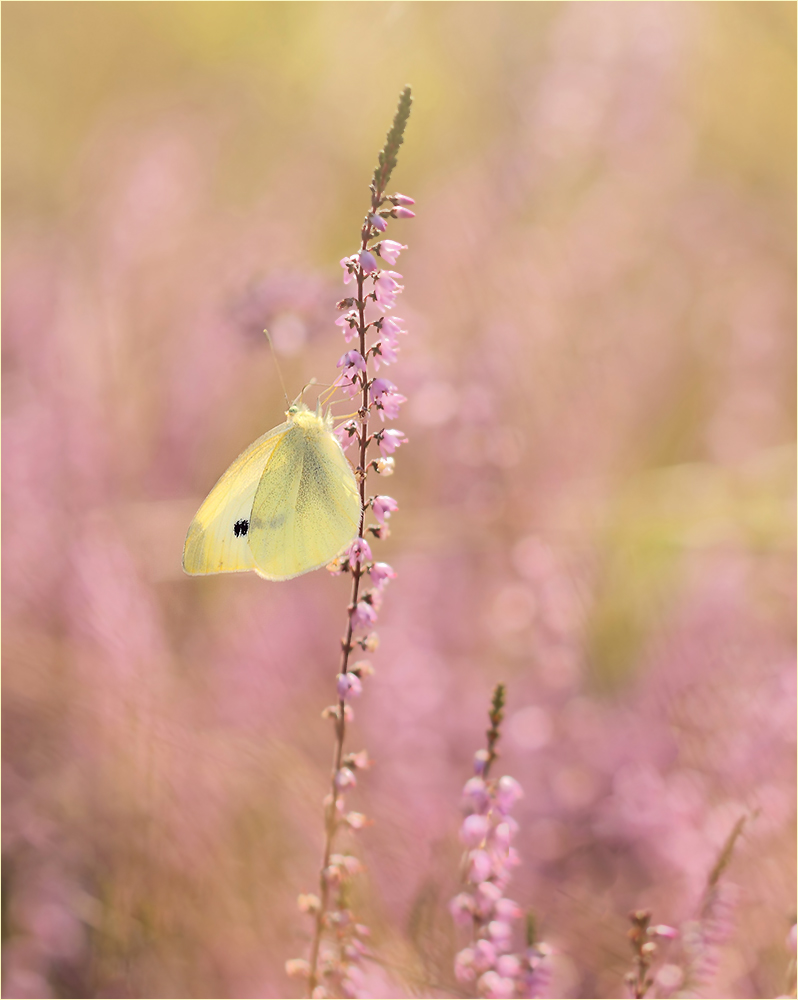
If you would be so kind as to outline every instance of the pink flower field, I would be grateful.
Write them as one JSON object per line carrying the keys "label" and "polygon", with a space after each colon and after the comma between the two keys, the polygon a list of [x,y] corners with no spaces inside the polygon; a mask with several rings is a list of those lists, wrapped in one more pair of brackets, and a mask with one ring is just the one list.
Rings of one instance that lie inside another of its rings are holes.
{"label": "pink flower field", "polygon": [[[795,997],[796,675],[795,648],[795,5],[784,3],[329,3],[4,3],[3,8],[3,998],[273,998],[306,996],[326,823],[346,796],[347,818],[332,847],[337,902],[317,925],[339,939],[341,968],[314,997]],[[292,400],[309,381],[308,406],[335,381],[337,438],[358,466],[358,407],[371,407],[370,511],[344,563],[276,583],[248,573],[187,577],[180,565],[187,528],[204,497],[239,452],[286,416],[277,362]],[[369,182],[404,84],[412,84],[413,106],[391,183],[382,215],[371,204]],[[377,346],[363,352],[357,297],[367,285]],[[346,622],[363,641],[351,656],[374,667],[339,673]],[[329,774],[346,701],[346,754]],[[350,604],[352,580],[363,573],[373,589]]]}

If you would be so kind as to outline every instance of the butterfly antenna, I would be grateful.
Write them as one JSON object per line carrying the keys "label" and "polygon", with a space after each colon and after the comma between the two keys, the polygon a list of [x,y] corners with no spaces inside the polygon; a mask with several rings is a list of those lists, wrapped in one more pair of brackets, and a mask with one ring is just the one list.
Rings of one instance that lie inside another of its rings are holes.
{"label": "butterfly antenna", "polygon": [[286,390],[285,385],[279,363],[277,358],[277,354],[271,337],[268,330],[264,328],[263,332],[269,342],[278,376],[287,403],[290,407],[290,402]]}

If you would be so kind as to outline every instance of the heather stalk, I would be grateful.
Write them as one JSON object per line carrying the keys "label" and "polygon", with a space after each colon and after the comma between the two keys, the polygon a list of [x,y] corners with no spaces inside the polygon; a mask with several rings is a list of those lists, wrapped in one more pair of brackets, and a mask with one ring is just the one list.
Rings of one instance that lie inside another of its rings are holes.
{"label": "heather stalk", "polygon": [[[299,907],[314,919],[309,959],[287,962],[288,973],[306,978],[309,997],[359,996],[361,959],[367,954],[368,927],[356,922],[349,906],[351,880],[362,868],[353,855],[335,853],[335,840],[342,826],[354,832],[369,822],[361,813],[345,813],[345,791],[357,784],[356,772],[370,766],[366,751],[345,753],[347,724],[354,716],[350,701],[361,693],[363,679],[373,672],[368,661],[349,662],[355,649],[371,653],[378,647],[375,625],[386,584],[397,575],[387,563],[374,561],[366,534],[379,541],[389,536],[387,520],[399,507],[389,495],[368,495],[368,474],[391,475],[394,469],[393,451],[408,440],[401,431],[383,426],[373,434],[370,429],[371,412],[375,410],[382,424],[396,418],[405,399],[388,379],[371,374],[396,361],[402,320],[389,314],[403,288],[398,272],[380,269],[378,260],[393,264],[405,246],[383,237],[390,219],[411,218],[413,199],[401,194],[385,195],[397,158],[412,103],[409,86],[401,94],[397,111],[372,179],[370,208],[363,221],[358,251],[342,260],[345,285],[354,280],[356,293],[337,303],[342,315],[337,321],[348,344],[355,338],[358,350],[348,350],[337,362],[342,371],[334,383],[347,398],[359,398],[357,416],[334,430],[344,450],[355,443],[361,510],[358,534],[348,551],[328,568],[334,573],[350,572],[352,581],[337,681],[337,702],[322,713],[334,722],[334,741],[330,788],[324,804],[324,839],[318,893],[299,896]],[[376,445],[380,457],[369,457],[370,446]],[[365,524],[369,509],[377,523]],[[372,589],[362,592],[367,577]],[[367,345],[376,332],[378,339]]]}
{"label": "heather stalk", "polygon": [[551,976],[548,945],[536,940],[535,922],[530,912],[526,917],[524,946],[516,950],[514,923],[524,915],[520,905],[504,895],[513,869],[520,861],[511,843],[519,828],[510,813],[523,794],[520,784],[508,774],[496,779],[490,777],[491,767],[497,759],[506,688],[500,683],[494,690],[489,717],[486,748],[477,751],[474,758],[474,775],[463,788],[463,805],[466,815],[460,830],[460,838],[466,849],[463,861],[464,890],[451,901],[450,910],[455,921],[469,930],[470,943],[455,956],[455,974],[459,983],[483,998],[542,997]]}

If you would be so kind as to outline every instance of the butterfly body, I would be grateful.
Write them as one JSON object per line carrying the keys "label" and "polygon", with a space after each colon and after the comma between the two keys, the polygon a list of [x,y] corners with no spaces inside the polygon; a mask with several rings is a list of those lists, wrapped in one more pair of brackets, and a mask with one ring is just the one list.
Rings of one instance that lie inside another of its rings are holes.
{"label": "butterfly body", "polygon": [[252,570],[268,580],[286,580],[330,563],[358,534],[361,509],[360,497],[354,473],[333,433],[330,415],[310,411],[304,404],[295,403],[288,409],[286,422],[272,429],[247,448],[221,477],[199,509],[188,530],[183,556],[183,568],[190,576]]}

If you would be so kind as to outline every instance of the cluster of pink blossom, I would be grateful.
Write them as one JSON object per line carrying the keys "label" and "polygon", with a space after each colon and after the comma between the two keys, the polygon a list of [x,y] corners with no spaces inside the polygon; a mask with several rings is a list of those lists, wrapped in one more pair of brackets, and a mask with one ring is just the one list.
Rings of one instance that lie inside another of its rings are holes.
{"label": "cluster of pink blossom", "polygon": [[528,919],[526,948],[514,952],[514,922],[523,916],[522,908],[505,894],[513,869],[520,861],[512,843],[519,826],[509,813],[524,793],[516,779],[506,775],[498,779],[489,779],[489,769],[495,759],[504,699],[504,686],[498,685],[494,693],[487,750],[477,751],[474,760],[475,776],[468,780],[463,790],[463,805],[466,815],[460,830],[460,838],[466,849],[463,866],[467,890],[457,895],[450,903],[450,912],[457,923],[470,928],[472,937],[470,944],[458,952],[455,959],[455,976],[466,987],[475,983],[479,996],[489,998],[542,997],[551,977],[550,948],[544,943],[535,941],[532,921]]}
{"label": "cluster of pink blossom", "polygon": [[[334,721],[336,741],[330,791],[325,801],[325,840],[318,895],[300,895],[300,909],[314,917],[315,925],[309,961],[291,959],[286,966],[288,973],[307,979],[310,997],[357,997],[362,986],[361,960],[366,953],[367,927],[356,922],[347,904],[349,880],[362,869],[354,855],[333,853],[333,842],[341,826],[355,832],[368,822],[363,813],[345,813],[344,794],[357,784],[356,771],[370,765],[366,751],[344,754],[346,726],[354,717],[350,702],[362,692],[362,679],[373,671],[367,660],[350,665],[349,657],[356,648],[369,653],[377,649],[378,638],[374,630],[385,587],[397,574],[388,563],[375,561],[365,533],[382,540],[389,536],[388,518],[399,508],[394,498],[381,494],[367,496],[368,471],[387,476],[394,472],[393,452],[408,440],[401,431],[382,427],[370,434],[369,417],[375,409],[383,422],[395,419],[406,399],[389,379],[370,375],[369,364],[372,360],[375,371],[396,361],[403,320],[386,315],[403,289],[400,273],[379,269],[378,258],[392,265],[406,245],[382,237],[390,219],[411,218],[413,199],[403,194],[384,195],[410,111],[410,89],[405,88],[371,185],[371,207],[362,224],[360,250],[342,260],[345,286],[355,281],[354,292],[337,303],[342,315],[337,321],[347,343],[355,340],[358,346],[345,352],[336,365],[342,370],[334,384],[346,397],[360,400],[356,418],[347,420],[335,432],[344,449],[355,443],[357,447],[356,469],[362,509],[358,535],[345,554],[329,565],[330,572],[352,574],[352,587],[346,633],[342,640],[341,666],[337,678],[338,703],[325,709],[323,715]],[[371,443],[378,447],[379,457],[368,458]],[[365,515],[370,508],[376,523],[365,525]]]}

